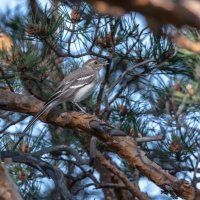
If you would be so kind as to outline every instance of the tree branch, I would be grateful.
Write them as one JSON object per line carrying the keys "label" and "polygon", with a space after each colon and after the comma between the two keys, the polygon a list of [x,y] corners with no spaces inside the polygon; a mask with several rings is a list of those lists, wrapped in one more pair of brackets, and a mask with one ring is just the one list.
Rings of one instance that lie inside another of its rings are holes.
{"label": "tree branch", "polygon": [[200,42],[195,41],[195,42],[192,41],[186,37],[179,34],[176,34],[169,37],[172,38],[176,43],[179,47],[184,48],[190,51],[194,52],[198,54],[200,54]]}
{"label": "tree branch", "polygon": [[[71,194],[67,188],[65,182],[65,178],[63,172],[57,168],[51,166],[46,162],[32,155],[25,153],[13,151],[1,151],[0,154],[0,158],[3,160],[10,159],[14,162],[23,163],[28,165],[38,170],[45,175],[51,177],[55,183],[55,184],[59,190],[60,197],[61,197],[65,200],[74,200],[75,198]],[[10,198],[13,199],[17,199],[15,198]]]}
{"label": "tree branch", "polygon": [[137,197],[141,200],[147,200],[149,199],[147,195],[144,193],[140,191],[139,187],[138,187],[135,185],[131,184],[131,183],[127,177],[108,160],[99,152],[97,152],[97,158],[103,166],[114,174],[118,176],[126,186],[126,187],[132,194],[132,195]]}
{"label": "tree branch", "polygon": [[[60,113],[55,107],[48,115],[46,114],[40,118],[42,121],[50,123],[59,126],[81,130],[85,133],[96,137],[107,145],[111,150],[116,152],[120,156],[128,162],[130,166],[137,169],[143,173],[147,177],[154,182],[160,187],[167,192],[174,192],[178,196],[182,197],[186,199],[200,200],[200,190],[194,187],[187,182],[180,180],[166,172],[167,171],[162,170],[160,166],[148,159],[144,152],[138,148],[132,137],[127,136],[125,137],[113,137],[110,135],[117,133],[124,133],[117,129],[116,129],[94,116],[80,113],[76,112],[70,112]],[[0,108],[6,110],[10,110],[19,112],[26,113],[33,115],[37,113],[42,108],[43,102],[40,101],[31,96],[27,96],[6,91],[0,90]]]}
{"label": "tree branch", "polygon": [[123,1],[115,0],[107,0],[99,1],[97,0],[93,1],[89,0],[87,1],[94,5],[99,12],[104,13],[116,15],[121,15],[125,13],[123,12],[136,11],[134,12],[139,12],[148,18],[151,19],[157,23],[162,25],[165,24],[172,24],[176,26],[177,27],[181,27],[186,24],[193,27],[199,28],[200,26],[200,18],[199,9],[200,5],[199,1],[195,0],[191,1],[185,0],[178,1],[168,0],[169,1],[162,0],[129,0],[124,3]]}
{"label": "tree branch", "polygon": [[13,199],[18,200],[22,200],[22,199],[15,184],[14,183],[11,179],[7,170],[3,164],[4,163],[0,163],[0,199],[3,200],[9,200]]}

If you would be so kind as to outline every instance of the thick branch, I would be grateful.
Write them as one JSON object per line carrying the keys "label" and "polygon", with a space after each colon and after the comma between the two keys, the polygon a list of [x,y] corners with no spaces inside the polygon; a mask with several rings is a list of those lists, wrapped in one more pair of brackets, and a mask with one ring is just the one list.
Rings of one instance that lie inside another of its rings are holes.
{"label": "thick branch", "polygon": [[99,12],[107,13],[116,15],[117,14],[121,15],[125,12],[133,11],[138,12],[142,14],[148,18],[146,19],[152,19],[159,24],[172,24],[178,27],[182,27],[183,25],[187,25],[198,28],[200,27],[200,16],[199,11],[200,5],[199,1],[195,0],[191,1],[185,0],[178,1],[176,2],[171,0],[165,1],[167,0],[129,0],[124,3],[123,1],[115,0],[106,0],[102,1],[96,0],[94,1],[88,0],[90,3],[94,5]]}
{"label": "thick branch", "polygon": [[147,195],[145,193],[141,192],[137,185],[135,183],[134,185],[132,184],[131,183],[127,177],[116,167],[108,160],[99,152],[97,152],[97,157],[101,164],[107,169],[119,177],[126,186],[127,188],[133,195],[134,196],[138,197],[141,200],[147,200],[149,199]]}
{"label": "thick branch", "polygon": [[[63,172],[57,168],[55,168],[51,166],[46,162],[32,155],[25,153],[13,151],[1,151],[0,154],[0,158],[3,160],[10,159],[14,162],[23,163],[28,165],[38,170],[45,175],[52,178],[55,183],[55,184],[59,190],[60,197],[61,197],[65,200],[72,200],[76,199],[71,195],[70,191],[66,188],[65,179]],[[10,199],[14,199],[18,200],[16,198],[12,198]]]}
{"label": "thick branch", "polygon": [[[200,191],[196,188],[184,181],[180,180],[161,169],[161,167],[147,158],[145,154],[142,150],[138,149],[136,144],[131,137],[111,137],[109,134],[117,133],[121,131],[113,128],[104,122],[100,121],[99,119],[94,116],[80,113],[76,112],[67,113],[67,112],[60,114],[57,109],[53,109],[48,116],[44,115],[40,120],[59,126],[66,127],[75,129],[79,129],[88,134],[95,136],[100,140],[106,144],[110,149],[114,151],[120,156],[128,162],[132,167],[136,168],[152,181],[154,182],[164,190],[168,192],[172,192],[179,196],[189,200],[200,200]],[[42,107],[43,103],[31,96],[25,96],[20,94],[16,94],[11,92],[0,90],[0,108],[5,110],[9,110],[26,113],[33,115],[37,113]]]}
{"label": "thick branch", "polygon": [[0,165],[0,199],[3,200],[14,200],[12,199],[18,200],[22,200],[22,199],[15,184],[14,183],[11,179],[7,170],[1,162]]}
{"label": "thick branch", "polygon": [[174,40],[179,47],[185,48],[198,54],[200,54],[200,42],[194,42],[189,39],[186,37],[179,34],[175,34],[175,35],[170,37],[173,39],[174,39]]}

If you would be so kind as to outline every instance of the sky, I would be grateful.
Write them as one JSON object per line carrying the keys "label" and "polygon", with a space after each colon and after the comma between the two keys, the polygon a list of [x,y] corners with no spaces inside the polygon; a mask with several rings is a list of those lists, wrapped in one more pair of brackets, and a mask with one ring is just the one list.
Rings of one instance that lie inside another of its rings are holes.
{"label": "sky", "polygon": [[[26,5],[28,1],[29,0],[0,0],[1,4],[0,5],[0,13],[5,12],[9,9],[10,9],[14,10],[16,7],[18,12],[19,10],[23,12],[21,13],[26,12]],[[40,2],[42,6],[44,6],[50,1],[46,0],[42,0],[38,1]]]}
{"label": "sky", "polygon": [[5,10],[5,8],[9,7],[10,8],[14,8],[17,4],[19,1],[15,0],[8,0],[10,1],[6,0],[1,0],[1,5],[0,10]]}

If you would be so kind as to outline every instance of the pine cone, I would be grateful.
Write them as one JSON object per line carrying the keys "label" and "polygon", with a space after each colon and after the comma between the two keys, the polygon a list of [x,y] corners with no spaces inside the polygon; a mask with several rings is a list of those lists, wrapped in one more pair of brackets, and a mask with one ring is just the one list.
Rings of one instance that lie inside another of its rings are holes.
{"label": "pine cone", "polygon": [[128,113],[126,112],[128,112],[126,107],[122,105],[119,107],[119,111],[121,115],[124,115]]}
{"label": "pine cone", "polygon": [[182,88],[180,82],[178,80],[171,88],[172,91],[177,91],[181,92]]}
{"label": "pine cone", "polygon": [[187,84],[186,86],[186,90],[187,92],[190,96],[194,96],[196,91],[195,90],[191,84]]}
{"label": "pine cone", "polygon": [[170,150],[171,151],[175,153],[179,153],[182,149],[182,146],[180,142],[181,141],[175,140],[173,141],[172,141],[169,148]]}
{"label": "pine cone", "polygon": [[76,23],[80,21],[80,12],[79,14],[78,10],[72,10],[71,15],[71,17],[72,23]]}
{"label": "pine cone", "polygon": [[29,148],[28,144],[23,143],[22,145],[21,143],[20,150],[20,151],[24,153],[28,153],[30,149]]}
{"label": "pine cone", "polygon": [[18,178],[22,181],[26,181],[28,177],[27,176],[23,171],[19,171],[18,176]]}
{"label": "pine cone", "polygon": [[97,39],[97,44],[102,48],[109,48],[110,46],[110,41],[106,38],[101,38],[101,37]]}

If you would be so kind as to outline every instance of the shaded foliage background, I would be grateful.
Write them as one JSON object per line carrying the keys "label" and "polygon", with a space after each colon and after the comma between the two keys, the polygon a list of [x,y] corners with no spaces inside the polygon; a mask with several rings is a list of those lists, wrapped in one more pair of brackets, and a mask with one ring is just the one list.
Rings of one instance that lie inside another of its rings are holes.
{"label": "shaded foliage background", "polygon": [[[82,103],[88,113],[93,114],[123,131],[134,139],[140,148],[145,151],[147,156],[171,174],[181,179],[189,181],[194,187],[198,187],[199,181],[199,83],[200,74],[199,56],[186,50],[177,48],[175,43],[166,37],[164,33],[177,31],[174,26],[164,26],[162,35],[156,35],[147,27],[141,26],[136,13],[129,13],[120,17],[99,14],[86,2],[77,3],[52,1],[49,6],[43,7],[33,0],[27,2],[28,10],[23,17],[16,10],[13,16],[1,15],[1,28],[2,32],[9,34],[12,39],[2,43],[1,61],[0,72],[1,76],[0,83],[1,89],[23,94],[33,95],[43,101],[48,99],[64,75],[79,67],[85,60],[96,57],[105,59],[110,63],[101,73],[101,80],[93,95]],[[119,177],[111,172],[97,159],[89,161],[91,135],[86,137],[80,130],[63,128],[48,124],[42,124],[38,121],[17,150],[21,153],[14,164],[9,165],[9,171],[16,182],[24,199],[58,199],[64,196],[69,199],[73,196],[77,199],[136,199],[133,193],[124,185]],[[150,198],[157,199],[173,199],[177,196],[171,191],[162,191],[154,196],[149,191],[149,186],[144,187],[146,180],[142,172],[132,168],[122,159],[101,142],[97,141],[96,148],[117,168],[136,186],[140,185]],[[24,127],[28,123],[29,117],[25,114],[8,111],[1,109],[0,145],[2,153],[12,149]],[[177,30],[178,32],[194,40],[199,40],[199,31],[191,28]],[[70,111],[75,109],[72,104],[67,103],[60,106],[60,109]],[[23,153],[30,154],[27,163],[23,161],[28,159]],[[50,176],[55,183],[46,178]]]}

